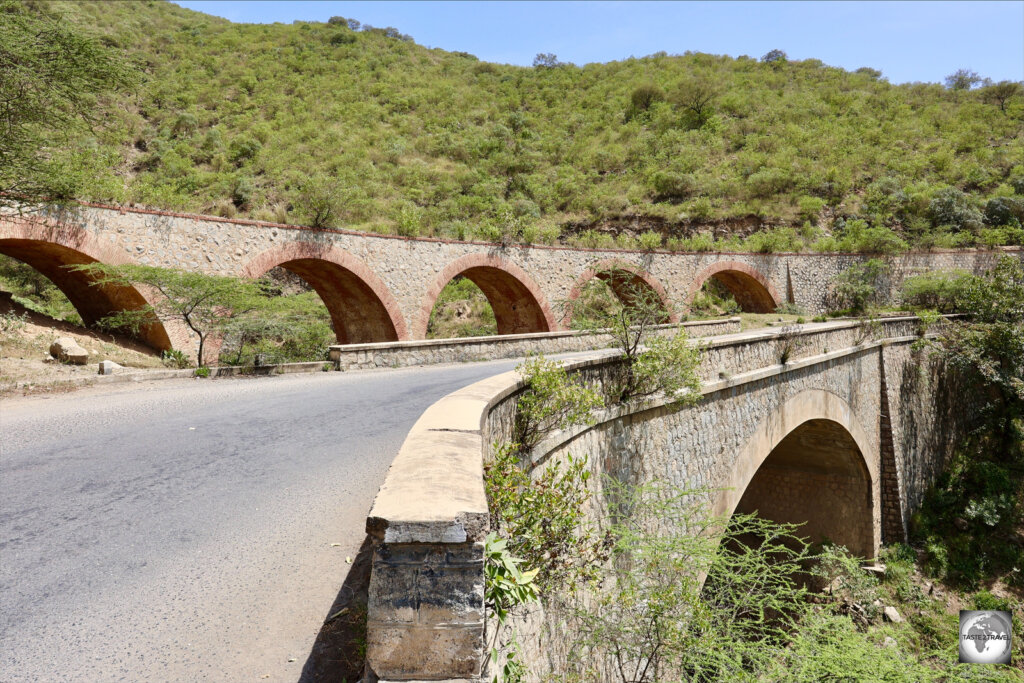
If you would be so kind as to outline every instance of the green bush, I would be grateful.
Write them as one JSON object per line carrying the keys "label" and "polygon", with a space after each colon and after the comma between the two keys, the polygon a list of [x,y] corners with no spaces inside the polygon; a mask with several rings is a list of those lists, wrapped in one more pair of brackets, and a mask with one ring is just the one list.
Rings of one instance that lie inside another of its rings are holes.
{"label": "green bush", "polygon": [[901,299],[904,304],[914,309],[929,309],[951,314],[962,310],[964,289],[972,276],[964,271],[932,271],[907,278],[902,285]]}
{"label": "green bush", "polygon": [[879,305],[883,300],[884,294],[883,280],[888,276],[889,267],[883,260],[871,259],[865,262],[853,265],[841,272],[832,283],[831,298],[834,309],[845,309],[857,314],[865,313],[871,306]]}
{"label": "green bush", "polygon": [[594,386],[583,384],[577,377],[571,377],[560,363],[546,359],[542,354],[524,361],[517,369],[527,387],[518,399],[515,420],[515,440],[522,452],[528,452],[552,431],[587,422],[592,419],[591,411],[602,406],[603,402],[599,390]]}
{"label": "green bush", "polygon": [[1021,227],[1024,222],[1024,201],[1010,197],[997,197],[987,201],[984,219],[988,225]]}
{"label": "green bush", "polygon": [[963,231],[977,232],[982,228],[983,217],[970,198],[957,188],[949,187],[939,191],[929,204],[929,211],[935,225],[950,225],[954,230]]}
{"label": "green bush", "polygon": [[974,609],[979,610],[1004,611],[1012,611],[1013,605],[1009,599],[997,597],[987,590],[983,590],[974,595]]}

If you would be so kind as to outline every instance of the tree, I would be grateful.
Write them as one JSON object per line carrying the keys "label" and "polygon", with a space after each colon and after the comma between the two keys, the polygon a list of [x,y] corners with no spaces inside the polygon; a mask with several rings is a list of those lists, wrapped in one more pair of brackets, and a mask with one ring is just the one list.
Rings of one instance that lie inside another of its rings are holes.
{"label": "tree", "polygon": [[1010,100],[1024,92],[1024,87],[1020,82],[1010,81],[1006,80],[985,87],[982,91],[982,96],[987,102],[998,105],[1001,112],[1006,113],[1006,105]]}
{"label": "tree", "polygon": [[788,55],[782,49],[773,49],[762,56],[761,61],[772,65],[778,65],[788,61]]}
{"label": "tree", "polygon": [[681,107],[690,115],[693,128],[700,128],[709,120],[713,112],[712,105],[718,94],[716,86],[710,79],[701,77],[691,77],[681,83],[675,95],[674,100],[677,105]]}
{"label": "tree", "polygon": [[75,197],[79,189],[53,153],[86,126],[98,120],[101,114],[100,99],[102,95],[131,84],[135,77],[118,55],[91,38],[79,34],[60,16],[41,9],[39,4],[0,0],[0,207],[20,206],[45,200],[65,200]]}
{"label": "tree", "polygon": [[970,90],[975,86],[983,82],[982,77],[974,71],[967,69],[960,69],[944,78],[946,87],[952,90]]}
{"label": "tree", "polygon": [[346,198],[341,185],[337,180],[319,175],[315,175],[306,179],[301,186],[297,210],[299,217],[307,223],[310,227],[320,229],[330,227],[335,223],[346,206]]}
{"label": "tree", "polygon": [[562,65],[554,53],[538,53],[535,57],[533,63],[533,67],[540,68],[555,68]]}
{"label": "tree", "polygon": [[124,310],[103,318],[99,325],[112,329],[121,329],[136,333],[141,328],[157,320],[182,322],[197,335],[199,341],[196,359],[200,367],[205,364],[204,348],[211,335],[220,332],[233,319],[259,309],[265,304],[263,285],[252,280],[210,275],[142,265],[128,264],[115,266],[99,263],[93,263],[71,267],[88,276],[93,286],[140,287],[151,289],[158,294],[153,303],[134,310]]}

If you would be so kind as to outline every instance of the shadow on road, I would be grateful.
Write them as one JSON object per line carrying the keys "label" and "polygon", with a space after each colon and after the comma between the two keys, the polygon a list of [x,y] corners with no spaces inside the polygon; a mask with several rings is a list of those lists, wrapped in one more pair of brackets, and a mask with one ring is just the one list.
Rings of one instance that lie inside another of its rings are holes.
{"label": "shadow on road", "polygon": [[366,643],[366,609],[373,548],[372,540],[368,535],[364,540],[345,580],[327,615],[300,675],[299,683],[316,683],[330,681],[334,683],[355,683],[361,679],[363,673]]}

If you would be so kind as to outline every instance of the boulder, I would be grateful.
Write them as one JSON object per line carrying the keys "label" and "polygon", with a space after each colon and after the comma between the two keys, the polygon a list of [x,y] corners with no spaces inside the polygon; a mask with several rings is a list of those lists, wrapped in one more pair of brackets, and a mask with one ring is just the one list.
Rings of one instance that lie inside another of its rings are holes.
{"label": "boulder", "polygon": [[889,606],[885,606],[883,610],[883,614],[887,620],[893,623],[902,623],[903,619],[895,607]]}
{"label": "boulder", "polygon": [[87,363],[89,355],[88,351],[82,347],[71,337],[59,337],[51,345],[49,349],[51,356],[64,363],[83,365]]}
{"label": "boulder", "polygon": [[98,374],[103,375],[111,375],[125,370],[125,368],[114,362],[109,360],[104,360],[99,362]]}

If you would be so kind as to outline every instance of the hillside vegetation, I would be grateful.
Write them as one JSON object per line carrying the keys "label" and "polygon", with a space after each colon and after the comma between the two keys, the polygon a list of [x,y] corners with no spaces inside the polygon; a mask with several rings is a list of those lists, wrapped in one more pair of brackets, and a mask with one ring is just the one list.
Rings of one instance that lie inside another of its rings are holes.
{"label": "hillside vegetation", "polygon": [[532,68],[485,63],[468,54],[422,47],[395,29],[352,30],[353,21],[259,25],[235,24],[162,2],[45,3],[142,70],[141,85],[119,95],[102,127],[65,148],[81,198],[311,225],[455,238],[674,249],[740,248],[767,251],[795,249],[896,251],[911,246],[955,246],[1024,242],[1019,225],[1024,215],[1024,101],[1018,84],[946,87],[936,84],[891,85],[870,67],[848,72],[814,60],[788,61],[781,52],[760,58],[660,54],[604,64],[562,65],[550,54]]}

